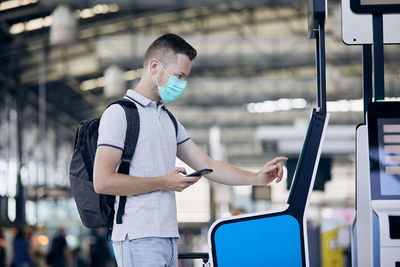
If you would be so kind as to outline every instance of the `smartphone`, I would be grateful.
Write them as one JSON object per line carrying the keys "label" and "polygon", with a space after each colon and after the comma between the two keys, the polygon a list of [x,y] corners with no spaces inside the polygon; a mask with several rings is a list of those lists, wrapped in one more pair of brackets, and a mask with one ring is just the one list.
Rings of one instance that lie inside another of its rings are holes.
{"label": "smartphone", "polygon": [[186,176],[190,177],[191,176],[203,176],[208,174],[214,171],[211,169],[202,169],[200,170],[199,170],[190,174],[186,175]]}

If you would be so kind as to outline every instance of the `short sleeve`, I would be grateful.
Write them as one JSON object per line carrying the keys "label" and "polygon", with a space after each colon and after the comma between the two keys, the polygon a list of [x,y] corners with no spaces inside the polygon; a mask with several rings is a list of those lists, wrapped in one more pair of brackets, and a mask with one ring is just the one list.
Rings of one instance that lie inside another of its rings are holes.
{"label": "short sleeve", "polygon": [[178,129],[177,136],[177,143],[178,145],[181,144],[190,139],[186,130],[182,124],[178,121],[177,122]]}
{"label": "short sleeve", "polygon": [[105,110],[100,120],[98,141],[97,146],[109,146],[117,148],[123,150],[124,146],[127,126],[126,116],[123,107],[117,104],[113,104]]}

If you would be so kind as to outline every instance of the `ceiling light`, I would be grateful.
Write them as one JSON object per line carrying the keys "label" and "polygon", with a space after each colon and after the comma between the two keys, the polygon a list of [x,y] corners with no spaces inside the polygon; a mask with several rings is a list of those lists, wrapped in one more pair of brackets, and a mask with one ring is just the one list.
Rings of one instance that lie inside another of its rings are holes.
{"label": "ceiling light", "polygon": [[79,16],[84,19],[94,17],[95,15],[93,11],[91,10],[93,9],[87,8],[82,10],[81,9]]}
{"label": "ceiling light", "polygon": [[109,12],[109,7],[107,5],[103,4],[99,4],[95,6],[94,5],[93,9],[92,9],[95,14],[105,14]]}
{"label": "ceiling light", "polygon": [[[42,18],[36,18],[28,21],[15,24],[11,25],[9,32],[14,35],[19,34],[25,31],[31,31],[40,29],[45,27],[49,27],[53,25],[54,21],[54,17],[52,15]],[[119,6],[115,4],[107,5],[106,3],[101,5],[97,5],[92,8],[89,8],[81,10],[77,10],[73,12],[73,17],[83,19],[90,18],[100,14],[105,14],[119,11]],[[38,0],[15,0],[11,1],[7,1],[0,3],[0,11],[7,9],[14,8],[22,5],[26,5],[38,2]]]}
{"label": "ceiling light", "polygon": [[16,23],[18,24],[13,24],[10,28],[10,30],[9,30],[11,34],[16,35],[14,34],[19,34],[25,31],[25,24],[23,23]]}
{"label": "ceiling light", "polygon": [[46,16],[44,19],[43,27],[50,27],[53,23],[54,20],[52,16],[50,15],[51,16]]}
{"label": "ceiling light", "polygon": [[86,91],[91,90],[97,88],[97,79],[91,79],[89,80],[84,81],[80,84],[80,88],[82,91]]}
{"label": "ceiling light", "polygon": [[31,31],[39,29],[43,27],[44,25],[45,20],[42,18],[39,18],[31,20],[30,21],[26,23],[25,28],[26,31]]}
{"label": "ceiling light", "polygon": [[247,104],[247,110],[251,113],[263,113],[279,111],[285,111],[295,109],[303,109],[307,107],[308,105],[306,100],[301,98],[298,98],[292,99],[283,98],[275,101],[267,101],[255,103],[251,103]]}
{"label": "ceiling light", "polygon": [[36,3],[39,1],[37,0],[8,0],[10,1],[5,1],[1,3],[0,4],[0,11],[2,11],[15,8],[22,6],[24,6]]}
{"label": "ceiling light", "polygon": [[19,0],[13,0],[9,1],[6,1],[1,3],[0,5],[0,9],[1,11],[9,9],[12,9],[20,6]]}

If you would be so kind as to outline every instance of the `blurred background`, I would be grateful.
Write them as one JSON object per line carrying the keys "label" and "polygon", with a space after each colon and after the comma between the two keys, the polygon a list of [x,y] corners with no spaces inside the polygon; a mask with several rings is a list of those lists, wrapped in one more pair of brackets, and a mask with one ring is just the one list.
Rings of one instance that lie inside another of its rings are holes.
{"label": "blurred background", "polygon": [[[259,187],[228,187],[210,183],[205,179],[177,195],[180,235],[179,252],[207,251],[207,231],[212,222],[221,217],[285,207],[288,191],[306,131],[312,108],[316,106],[315,41],[307,39],[307,1],[289,0],[148,0],[144,1],[70,0],[7,0],[0,3],[0,266],[9,266],[22,248],[29,246],[30,256],[37,266],[56,265],[48,254],[57,247],[66,258],[68,266],[114,266],[113,255],[103,229],[89,230],[82,225],[69,189],[69,163],[73,149],[76,129],[80,121],[99,117],[109,102],[124,95],[126,89],[135,87],[142,72],[142,60],[145,50],[158,36],[170,32],[180,35],[197,49],[199,55],[194,61],[186,92],[178,101],[168,104],[168,108],[186,128],[191,138],[213,157],[242,168],[256,171],[275,156],[288,156],[283,183]],[[350,226],[354,217],[355,182],[354,177],[355,126],[362,122],[362,47],[346,46],[341,39],[340,0],[329,0],[326,41],[327,73],[327,108],[331,115],[316,182],[308,210],[308,224],[311,266],[349,266]],[[385,46],[385,76],[386,96],[395,98],[400,93],[400,46]],[[180,266],[201,266],[201,261],[181,260]]]}

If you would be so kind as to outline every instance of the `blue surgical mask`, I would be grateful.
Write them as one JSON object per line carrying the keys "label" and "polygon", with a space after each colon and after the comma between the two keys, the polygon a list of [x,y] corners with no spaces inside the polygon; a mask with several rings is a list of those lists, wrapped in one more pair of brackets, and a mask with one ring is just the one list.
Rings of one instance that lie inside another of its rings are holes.
{"label": "blue surgical mask", "polygon": [[166,71],[162,65],[163,64],[160,64],[162,68],[169,76],[169,78],[167,84],[163,86],[160,86],[157,80],[154,75],[155,82],[156,81],[159,93],[162,101],[165,103],[171,102],[177,100],[184,92],[186,88],[187,82],[183,80],[178,79],[175,75],[171,75]]}

